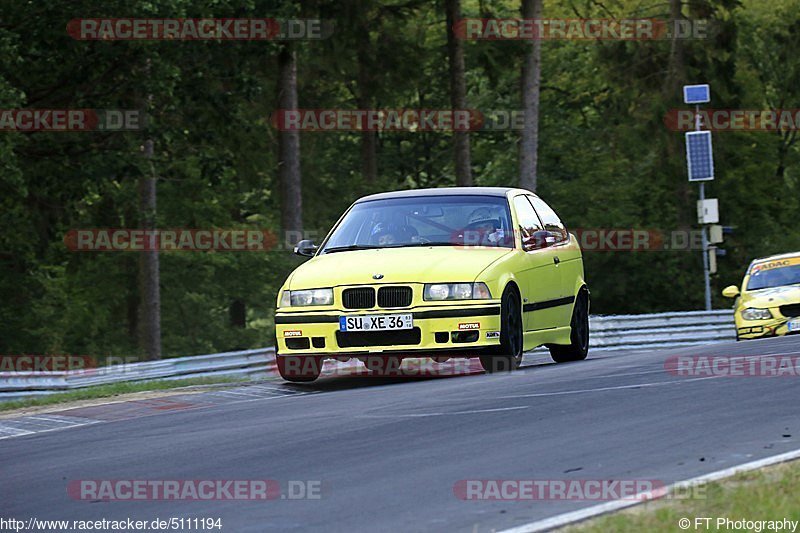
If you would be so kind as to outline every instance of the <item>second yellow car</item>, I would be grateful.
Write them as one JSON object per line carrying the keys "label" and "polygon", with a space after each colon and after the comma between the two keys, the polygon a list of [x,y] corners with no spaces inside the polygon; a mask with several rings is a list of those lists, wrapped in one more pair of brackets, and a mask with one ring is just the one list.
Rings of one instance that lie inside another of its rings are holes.
{"label": "second yellow car", "polygon": [[748,268],[740,289],[734,285],[725,288],[722,293],[726,297],[737,298],[734,306],[737,340],[769,337],[796,333],[800,333],[800,252],[772,256],[754,260]]}

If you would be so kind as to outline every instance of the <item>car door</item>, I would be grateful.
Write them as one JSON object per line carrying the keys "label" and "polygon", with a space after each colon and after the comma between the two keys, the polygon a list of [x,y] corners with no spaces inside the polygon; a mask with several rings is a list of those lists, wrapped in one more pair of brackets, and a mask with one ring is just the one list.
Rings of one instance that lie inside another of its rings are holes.
{"label": "car door", "polygon": [[579,247],[571,238],[564,225],[553,209],[540,198],[530,194],[529,198],[546,231],[553,236],[553,242],[548,248],[559,272],[559,294],[556,296],[557,300],[553,302],[553,317],[559,326],[569,325],[571,318],[574,293],[578,278],[583,277],[583,265]]}
{"label": "car door", "polygon": [[561,292],[560,272],[556,261],[557,253],[541,238],[544,227],[527,196],[522,194],[512,198],[516,217],[516,224],[521,239],[522,251],[525,254],[522,271],[518,273],[521,284],[524,316],[523,321],[525,332],[552,328],[559,326],[559,311],[552,306],[552,302],[560,298]]}

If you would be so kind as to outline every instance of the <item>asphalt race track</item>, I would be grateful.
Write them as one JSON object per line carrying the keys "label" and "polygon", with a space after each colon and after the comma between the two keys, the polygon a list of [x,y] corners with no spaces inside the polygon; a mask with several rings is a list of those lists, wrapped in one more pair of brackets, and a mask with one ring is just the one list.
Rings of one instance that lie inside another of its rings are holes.
{"label": "asphalt race track", "polygon": [[[454,495],[454,484],[464,479],[652,479],[670,483],[800,448],[800,391],[797,377],[684,377],[665,372],[665,360],[672,355],[800,355],[800,336],[650,352],[596,352],[583,362],[555,365],[542,355],[528,356],[523,370],[509,375],[476,374],[446,378],[404,379],[330,377],[302,386],[272,382],[238,388],[239,401],[206,402],[202,408],[155,408],[102,418],[103,408],[62,414],[103,421],[56,431],[26,434],[0,440],[3,515],[7,517],[72,520],[207,517],[222,518],[222,531],[497,531],[599,503],[595,501],[464,501]],[[321,499],[253,501],[77,501],[66,494],[69,481],[84,479],[180,480],[185,479],[273,479],[285,486],[291,480],[321,481]]]}

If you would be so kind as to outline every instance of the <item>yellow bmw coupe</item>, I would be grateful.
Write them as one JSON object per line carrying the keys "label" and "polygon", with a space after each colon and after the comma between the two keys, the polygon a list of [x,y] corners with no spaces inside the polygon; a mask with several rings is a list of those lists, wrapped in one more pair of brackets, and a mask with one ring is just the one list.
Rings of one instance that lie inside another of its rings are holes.
{"label": "yellow bmw coupe", "polygon": [[722,294],[727,297],[736,298],[734,318],[737,332],[737,340],[758,338],[800,333],[800,252],[762,258],[752,261],[745,275],[741,290],[735,285],[725,288]]}
{"label": "yellow bmw coupe", "polygon": [[584,277],[582,254],[576,238],[567,231],[555,212],[535,194],[518,188],[473,188],[424,189],[376,194],[359,199],[342,216],[319,247],[307,240],[299,242],[294,252],[311,258],[290,275],[279,292],[275,316],[277,365],[282,378],[292,381],[312,381],[319,376],[323,359],[360,359],[371,371],[379,374],[405,358],[431,357],[441,363],[449,358],[478,357],[486,372],[515,370],[521,363],[523,352],[545,344],[556,362],[581,360],[587,357],[589,338],[589,293]]}

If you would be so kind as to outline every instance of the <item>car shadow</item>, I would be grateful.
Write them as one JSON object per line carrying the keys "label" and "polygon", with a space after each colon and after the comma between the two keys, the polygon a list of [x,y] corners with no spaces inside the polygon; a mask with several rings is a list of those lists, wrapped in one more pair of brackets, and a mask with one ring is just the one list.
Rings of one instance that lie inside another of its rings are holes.
{"label": "car shadow", "polygon": [[[461,378],[474,378],[480,376],[489,376],[482,368],[478,359],[455,359],[439,364],[423,359],[423,363],[407,368],[402,367],[386,376],[374,373],[366,369],[362,363],[353,361],[346,363],[339,363],[330,360],[326,361],[321,376],[315,381],[308,383],[282,383],[280,387],[303,392],[328,392],[430,381]],[[528,353],[519,369],[512,373],[492,374],[490,376],[506,375],[512,376],[519,373],[529,373],[545,367],[556,365],[549,357],[529,357],[534,354]]]}

